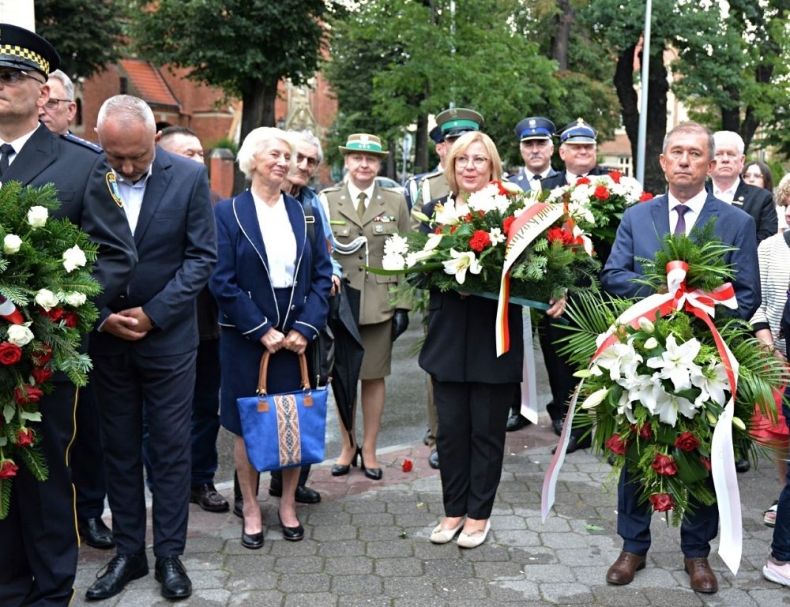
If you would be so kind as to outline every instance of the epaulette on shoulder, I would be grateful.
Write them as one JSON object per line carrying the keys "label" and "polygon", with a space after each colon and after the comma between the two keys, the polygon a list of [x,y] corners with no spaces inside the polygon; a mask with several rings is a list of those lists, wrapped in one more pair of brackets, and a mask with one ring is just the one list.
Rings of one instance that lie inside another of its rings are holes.
{"label": "epaulette on shoulder", "polygon": [[89,141],[81,138],[77,136],[70,132],[60,136],[65,140],[89,149],[97,154],[102,152],[103,150],[100,146],[95,143]]}
{"label": "epaulette on shoulder", "polygon": [[319,193],[319,194],[326,193],[331,193],[340,191],[344,185],[342,182],[323,188]]}

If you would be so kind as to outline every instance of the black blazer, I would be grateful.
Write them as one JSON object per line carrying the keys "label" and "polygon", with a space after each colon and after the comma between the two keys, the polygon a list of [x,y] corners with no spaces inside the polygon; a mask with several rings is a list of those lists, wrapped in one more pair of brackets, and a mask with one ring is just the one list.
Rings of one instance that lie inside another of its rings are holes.
{"label": "black blazer", "polygon": [[117,354],[133,349],[145,356],[160,356],[181,354],[196,348],[198,343],[196,312],[196,298],[207,282],[217,258],[216,229],[205,167],[193,161],[168,153],[157,146],[151,174],[148,180],[134,237],[139,260],[124,293],[114,298],[101,312],[100,323],[111,313],[140,305],[155,325],[145,338],[132,342],[101,332],[94,332],[91,338],[91,348],[94,353]]}
{"label": "black blazer", "polygon": [[[775,204],[771,192],[765,189],[747,184],[741,179],[732,202],[733,206],[742,210],[753,217],[756,227],[756,234],[758,244],[765,239],[778,233],[778,221]],[[709,180],[706,184],[706,189],[709,193],[713,192],[713,183]]]}
{"label": "black blazer", "polygon": [[93,241],[99,245],[99,253],[93,276],[103,285],[103,292],[94,299],[100,309],[111,299],[121,293],[128,280],[136,261],[136,251],[124,212],[113,200],[105,180],[109,168],[102,157],[91,147],[52,133],[42,124],[37,129],[14,158],[4,177],[4,181],[18,181],[27,186],[40,186],[50,183],[54,184],[61,206],[52,216],[59,218],[65,217],[88,233]]}

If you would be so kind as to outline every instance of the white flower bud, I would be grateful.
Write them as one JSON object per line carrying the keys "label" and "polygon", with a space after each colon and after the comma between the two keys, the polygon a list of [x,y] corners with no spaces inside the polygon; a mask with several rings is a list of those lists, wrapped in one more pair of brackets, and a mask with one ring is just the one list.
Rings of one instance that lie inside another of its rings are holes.
{"label": "white flower bud", "polygon": [[654,325],[648,318],[644,317],[640,317],[638,321],[640,329],[645,332],[649,334],[653,333],[655,329]]}

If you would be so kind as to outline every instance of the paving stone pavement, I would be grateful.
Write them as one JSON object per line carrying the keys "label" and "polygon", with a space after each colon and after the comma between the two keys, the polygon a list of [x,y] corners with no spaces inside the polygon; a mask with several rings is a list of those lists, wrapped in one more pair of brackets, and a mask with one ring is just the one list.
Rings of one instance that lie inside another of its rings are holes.
{"label": "paving stone pavement", "polygon": [[[323,493],[321,504],[299,507],[298,512],[307,532],[304,542],[284,542],[277,523],[276,500],[267,496],[265,479],[261,485],[261,502],[267,528],[264,548],[253,552],[239,545],[240,521],[233,514],[209,514],[191,505],[187,547],[183,559],[193,583],[194,594],[183,606],[294,606],[390,607],[516,605],[527,607],[562,605],[601,606],[734,606],[741,607],[790,605],[790,590],[762,579],[761,569],[770,550],[771,530],[762,524],[762,512],[779,494],[774,466],[766,459],[750,472],[739,476],[744,524],[743,561],[737,577],[732,575],[713,551],[710,563],[719,576],[720,590],[716,595],[699,595],[689,589],[679,546],[679,531],[655,514],[652,527],[653,543],[646,567],[628,587],[611,587],[604,582],[605,571],[618,554],[622,543],[616,533],[616,485],[606,462],[586,449],[567,456],[558,484],[556,509],[544,524],[540,516],[540,489],[555,438],[545,422],[509,435],[503,473],[492,518],[492,531],[485,545],[466,551],[453,544],[434,546],[427,537],[443,511],[438,473],[427,466],[428,449],[422,445],[389,449],[378,458],[384,467],[384,481],[369,481],[356,468],[346,477],[331,477],[328,464],[314,468],[310,485]],[[166,605],[152,573],[132,583],[120,595],[99,604],[114,607]],[[82,547],[73,606],[87,605],[83,595],[98,571],[113,554]],[[413,471],[401,471],[405,458],[413,460]],[[226,484],[221,489],[228,498],[233,491]],[[148,562],[153,566],[149,532]]]}

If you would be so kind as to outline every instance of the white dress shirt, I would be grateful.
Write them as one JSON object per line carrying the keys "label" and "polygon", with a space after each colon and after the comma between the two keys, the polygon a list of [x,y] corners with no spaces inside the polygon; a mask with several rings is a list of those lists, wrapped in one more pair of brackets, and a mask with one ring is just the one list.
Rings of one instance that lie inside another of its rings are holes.
{"label": "white dress shirt", "polygon": [[350,178],[347,184],[352,202],[356,208],[358,201],[359,194],[364,192],[366,194],[365,203],[365,208],[367,209],[370,203],[375,186],[375,181],[371,186],[364,190],[361,190],[355,186]]}
{"label": "white dress shirt", "polygon": [[282,194],[276,204],[270,206],[254,193],[252,193],[260,229],[266,250],[270,280],[273,288],[286,288],[293,285],[297,249],[295,236],[289,219]]}
{"label": "white dress shirt", "polygon": [[134,235],[138,221],[145,193],[147,182],[151,175],[152,169],[150,165],[147,173],[136,182],[132,182],[120,175],[114,171],[117,179],[119,194],[123,202],[123,209],[126,215],[127,221],[133,235]]}
{"label": "white dress shirt", "polygon": [[714,182],[713,185],[713,195],[717,198],[728,203],[732,203],[735,197],[736,190],[740,184],[740,178],[738,178],[731,187],[723,190],[719,189]]}
{"label": "white dress shirt", "polygon": [[684,214],[687,235],[690,233],[702,209],[707,198],[707,191],[703,189],[695,196],[683,203],[674,197],[671,192],[668,192],[670,233],[674,233],[675,227],[678,221],[679,215],[674,209],[677,205],[683,204],[690,209]]}
{"label": "white dress shirt", "polygon": [[0,145],[9,144],[14,149],[14,153],[10,154],[8,158],[9,167],[29,139],[34,134],[38,127],[22,136],[12,141],[7,142],[1,139],[0,140]]}

